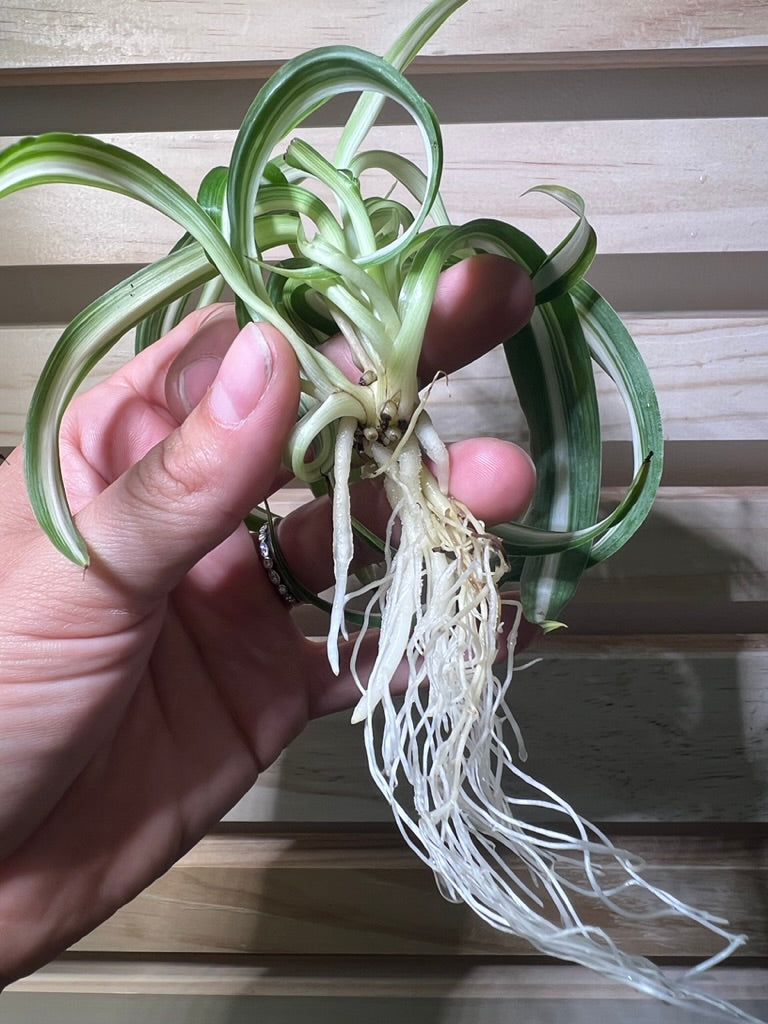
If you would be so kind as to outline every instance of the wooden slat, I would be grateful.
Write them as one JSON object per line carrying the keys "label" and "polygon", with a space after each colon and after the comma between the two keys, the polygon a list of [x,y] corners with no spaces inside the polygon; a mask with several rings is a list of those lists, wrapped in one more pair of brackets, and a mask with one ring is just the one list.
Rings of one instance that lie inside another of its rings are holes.
{"label": "wooden slat", "polygon": [[[768,230],[763,154],[768,151],[768,118],[477,124],[445,125],[444,196],[453,220],[459,223],[482,215],[514,222],[548,248],[569,230],[573,218],[550,198],[520,193],[542,181],[566,184],[584,195],[602,254],[763,251]],[[111,193],[71,186],[46,186],[5,197],[0,208],[4,229],[0,244],[0,266],[100,263],[144,263],[161,256],[181,233],[175,225],[147,207]],[[182,132],[173,134],[124,134],[104,138],[150,160],[193,193],[208,168],[229,161],[234,132]],[[370,146],[394,148],[418,160],[421,156],[413,129],[392,125],[372,132]],[[332,151],[335,129],[309,129],[301,134],[324,151]],[[0,138],[0,149],[12,140]]]}
{"label": "wooden slat", "polygon": [[[768,315],[744,317],[624,317],[647,363],[658,391],[667,440],[711,442],[722,441],[763,441],[768,439],[768,409],[765,399],[765,382],[768,378]],[[517,406],[501,348],[433,387],[429,408],[438,427],[447,441],[478,434],[490,434],[519,441],[525,438],[525,422]],[[3,371],[0,377],[0,445],[18,444],[34,383],[62,327],[0,326],[0,346],[3,352]],[[603,379],[600,384],[604,437],[607,442],[627,441],[629,437],[622,404],[608,381]],[[129,336],[101,363],[94,382],[121,365],[130,356],[132,342]],[[664,481],[673,485],[676,479],[669,477]]]}
{"label": "wooden slat", "polygon": [[[0,1020],[5,1024],[134,1024],[137,1020],[161,1021],[165,1024],[190,1024],[191,1020],[214,1024],[251,1024],[255,1019],[277,1024],[357,1024],[361,1021],[396,1020],[402,1024],[503,1024],[511,1019],[531,1024],[595,1024],[596,1020],[620,1024],[688,1024],[690,1014],[663,1005],[622,988],[602,984],[587,972],[563,967],[523,966],[507,962],[494,966],[464,958],[405,960],[399,957],[267,958],[257,963],[209,965],[196,959],[186,967],[142,961],[124,966],[85,960],[51,969],[6,991],[0,1004]],[[733,1000],[757,1017],[768,1014],[765,968],[721,968],[700,980],[698,987],[719,998]]]}
{"label": "wooden slat", "polygon": [[[768,415],[765,398],[768,375],[768,317],[638,317],[626,314],[624,319],[649,368],[659,398],[666,439],[707,441],[731,439],[743,441],[768,438]],[[435,386],[431,396],[431,414],[447,440],[482,433],[493,433],[512,439],[520,439],[525,424],[514,400],[501,348]],[[624,408],[609,380],[601,377],[599,385],[604,436],[609,442],[629,439]]]}
{"label": "wooden slat", "polygon": [[[18,327],[0,327],[0,348],[3,354],[3,366],[0,372],[0,446],[14,446],[19,443],[23,434],[25,418],[35,385],[47,357],[63,329],[63,324],[54,328]],[[98,371],[90,379],[91,383],[96,383],[121,366],[131,357],[133,349],[133,334],[122,341],[99,366]]]}
{"label": "wooden slat", "polygon": [[584,576],[583,596],[587,601],[604,600],[622,603],[630,610],[634,602],[660,600],[686,602],[727,601],[736,603],[768,600],[768,487],[757,489],[663,488],[651,515],[638,536],[611,559]]}
{"label": "wooden slat", "polygon": [[[539,655],[541,661],[518,673],[509,700],[525,737],[529,755],[528,770],[590,818],[603,821],[688,822],[768,821],[768,702],[764,691],[768,668],[768,637],[658,637],[580,637],[565,634],[548,638],[518,660],[522,664]],[[360,728],[351,727],[347,712],[312,723],[226,817],[230,825],[249,822],[388,823],[392,813],[369,777]]]}
{"label": "wooden slat", "polygon": [[[634,603],[663,598],[681,604],[703,602],[768,602],[768,488],[677,488],[663,487],[639,536],[608,561],[586,574],[580,587],[587,601],[621,604],[630,611]],[[275,514],[287,515],[312,497],[306,488],[290,487],[278,493],[270,503]],[[620,500],[620,492],[605,492],[606,508]]]}
{"label": "wooden slat", "polygon": [[[360,2],[323,0],[308,5],[302,0],[285,0],[278,18],[270,17],[267,4],[238,0],[222,5],[212,0],[197,0],[186,5],[183,18],[173,0],[137,0],[117,6],[103,0],[56,0],[43,6],[19,0],[5,0],[0,23],[3,63],[8,67],[41,67],[166,64],[215,61],[279,61],[309,47],[342,41],[381,51],[422,7],[418,0],[364,0]],[[564,52],[614,51],[764,45],[768,31],[768,19],[763,5],[728,2],[643,0],[640,5],[612,4],[605,0],[586,0],[579,5],[577,17],[567,0],[551,4],[544,19],[538,12],[491,0],[477,0],[453,16],[425,51],[432,55],[556,54]]]}
{"label": "wooden slat", "polygon": [[[316,1000],[334,996],[347,1002],[362,999],[394,999],[407,991],[409,998],[419,1000],[424,1008],[428,999],[503,1001],[560,1002],[582,1001],[593,1004],[613,998],[638,1012],[645,997],[631,989],[623,989],[595,974],[573,966],[526,964],[500,957],[492,959],[390,956],[385,958],[365,956],[346,957],[238,956],[213,960],[200,958],[188,962],[108,959],[71,954],[7,988],[6,993],[47,993],[80,994],[257,996],[261,998],[294,996]],[[701,977],[701,988],[729,999],[768,999],[765,967],[727,966]],[[670,977],[677,977],[683,972],[680,968],[669,968]],[[656,1012],[665,1012],[656,1004]]]}
{"label": "wooden slat", "polygon": [[[145,892],[75,947],[84,952],[207,954],[372,954],[511,955],[531,952],[525,943],[489,928],[465,908],[445,902],[436,891],[432,876],[394,834],[348,834],[337,835],[243,836],[209,837]],[[750,954],[768,955],[768,938],[759,894],[767,882],[766,837],[620,836],[615,839],[647,859],[647,877],[660,886],[672,887],[680,898],[727,917],[733,928],[751,935]],[[659,956],[695,957],[708,955],[720,946],[703,929],[673,920],[645,922],[642,928],[614,919],[598,906],[589,910],[591,921],[609,928],[626,950]]]}

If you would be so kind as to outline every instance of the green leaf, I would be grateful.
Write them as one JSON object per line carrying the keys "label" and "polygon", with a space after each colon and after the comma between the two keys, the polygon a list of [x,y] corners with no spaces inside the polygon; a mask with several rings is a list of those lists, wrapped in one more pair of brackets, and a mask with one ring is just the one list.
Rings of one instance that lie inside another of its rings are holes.
{"label": "green leaf", "polygon": [[616,386],[627,410],[632,436],[634,471],[652,454],[651,468],[642,495],[625,518],[603,536],[593,547],[590,558],[591,563],[602,561],[618,551],[644,522],[652,506],[662,477],[664,444],[662,420],[654,387],[648,370],[626,326],[605,299],[586,282],[581,282],[573,289],[573,299],[592,357],[610,377]]}
{"label": "green leaf", "polygon": [[[591,526],[574,531],[549,531],[519,523],[510,522],[492,527],[489,531],[503,540],[507,556],[558,553],[576,548],[599,539],[625,520],[634,509],[644,501],[649,490],[648,480],[651,473],[652,453],[642,462],[629,488],[619,504],[600,521]],[[592,556],[590,563],[595,562]]]}
{"label": "green leaf", "polygon": [[[543,530],[576,531],[596,522],[599,502],[602,454],[598,406],[589,352],[571,300],[566,296],[537,307],[529,324],[504,346],[520,404],[529,425],[531,454],[537,469],[536,490],[526,523]],[[576,590],[581,576],[589,561],[589,544],[574,549],[526,559],[520,580],[523,611],[530,622],[542,623],[557,620]]]}
{"label": "green leaf", "polygon": [[[262,218],[268,215],[279,214],[290,214],[294,219],[294,230],[291,242],[295,243],[298,237],[297,225],[301,222],[295,218],[306,217],[311,221],[316,231],[331,244],[339,248],[344,247],[344,235],[340,225],[327,205],[319,196],[297,184],[273,185],[264,183],[256,195],[253,211],[256,231]],[[264,251],[257,244],[257,251]]]}
{"label": "green leaf", "polygon": [[407,245],[417,233],[436,199],[442,166],[442,148],[440,128],[432,109],[407,80],[386,61],[353,47],[335,46],[310,51],[287,63],[269,79],[250,106],[236,140],[232,157],[228,193],[228,204],[232,245],[241,256],[245,273],[249,275],[255,289],[263,298],[265,285],[259,273],[252,218],[265,167],[273,149],[313,111],[332,97],[343,93],[370,90],[395,101],[413,118],[423,137],[427,162],[427,188],[424,201],[411,226],[397,239],[358,262],[366,265],[382,263]]}
{"label": "green leaf", "polygon": [[[405,70],[449,16],[462,6],[468,0],[436,0],[427,6],[407,27],[385,53],[384,60],[401,72]],[[335,163],[340,166],[347,166],[376,120],[383,104],[384,96],[378,92],[369,92],[360,97],[345,127],[335,153]]]}
{"label": "green leaf", "polygon": [[[375,168],[388,172],[395,181],[403,185],[419,204],[424,204],[427,196],[429,182],[421,168],[410,160],[398,154],[379,150],[367,150],[356,155],[348,162],[351,171],[357,178],[367,170]],[[436,224],[448,225],[450,221],[443,202],[438,193],[429,211],[429,216]]]}
{"label": "green leaf", "polygon": [[593,261],[597,246],[596,234],[586,218],[584,201],[582,197],[570,189],[555,185],[540,185],[529,189],[527,193],[538,192],[552,196],[578,216],[578,221],[569,233],[541,264],[533,275],[532,280],[538,304],[549,302],[567,293],[581,280]]}
{"label": "green leaf", "polygon": [[68,506],[59,464],[58,443],[60,423],[67,405],[88,373],[120,338],[150,312],[181,296],[212,277],[216,272],[199,246],[185,245],[156,263],[137,272],[93,302],[70,323],[51,353],[35,388],[26,424],[24,443],[25,473],[32,507],[41,525],[58,549],[78,565],[88,565],[88,555],[84,542],[76,529]]}
{"label": "green leaf", "polygon": [[[193,293],[191,291],[177,299],[172,303],[157,309],[138,324],[135,334],[135,350],[137,354],[152,344],[178,324],[186,313]],[[223,205],[226,191],[227,167],[216,167],[206,174],[198,191],[197,200],[202,209],[208,214],[219,229],[221,229]],[[212,279],[213,287],[204,291],[199,300],[199,306],[204,306],[216,300],[221,290],[222,285],[217,275]],[[186,245],[198,243],[186,232],[172,249],[171,253]]]}
{"label": "green leaf", "polygon": [[[179,323],[187,309],[192,290],[177,298],[172,302],[162,305],[155,309],[138,323],[135,333],[134,352],[138,354],[160,339],[163,335]],[[177,253],[182,249],[188,246],[194,246],[201,255],[203,251],[190,235],[186,234],[171,248],[171,254]]]}

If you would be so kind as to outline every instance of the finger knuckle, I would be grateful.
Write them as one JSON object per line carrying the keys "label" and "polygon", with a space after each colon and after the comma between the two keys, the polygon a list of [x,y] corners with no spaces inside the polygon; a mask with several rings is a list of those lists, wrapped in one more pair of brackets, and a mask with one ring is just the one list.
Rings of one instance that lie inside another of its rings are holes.
{"label": "finger knuckle", "polygon": [[138,465],[138,483],[143,499],[149,503],[168,509],[184,510],[197,505],[209,487],[208,461],[202,452],[193,450],[178,437],[173,435],[157,447],[152,458],[143,460]]}

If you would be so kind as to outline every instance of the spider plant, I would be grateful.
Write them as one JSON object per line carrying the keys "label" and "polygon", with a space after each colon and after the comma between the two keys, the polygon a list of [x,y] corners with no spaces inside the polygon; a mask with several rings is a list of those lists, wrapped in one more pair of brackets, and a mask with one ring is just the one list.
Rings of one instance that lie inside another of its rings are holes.
{"label": "spider plant", "polygon": [[[580,963],[670,1002],[745,1020],[751,1018],[680,981],[673,983],[651,961],[622,953],[605,931],[583,922],[574,901],[591,901],[637,921],[666,914],[687,916],[723,938],[724,949],[694,970],[701,970],[726,956],[742,941],[711,916],[688,907],[643,879],[635,859],[523,770],[524,744],[507,702],[516,627],[511,632],[506,669],[494,672],[503,615],[555,629],[585,570],[616,552],[639,528],[651,507],[662,471],[662,427],[651,379],[630,335],[608,303],[585,280],[597,243],[581,197],[563,186],[539,185],[538,190],[573,213],[573,229],[548,255],[519,228],[489,218],[453,225],[440,198],[443,144],[436,115],[402,71],[462,0],[432,0],[383,57],[344,45],[311,50],[286,63],[261,89],[244,117],[229,164],[208,173],[196,199],[145,160],[93,138],[54,133],[21,140],[0,155],[0,195],[47,182],[71,182],[119,192],[160,210],[184,231],[173,251],[97,298],[68,325],[52,352],[34,393],[25,430],[25,466],[31,502],[42,527],[65,556],[86,567],[89,555],[67,506],[58,459],[58,431],[66,406],[90,370],[121,337],[136,327],[136,349],[144,349],[179,321],[192,304],[206,304],[230,288],[242,320],[266,320],[286,334],[300,365],[302,398],[285,456],[291,471],[318,492],[332,490],[335,591],[329,606],[328,659],[336,671],[353,598],[364,598],[356,649],[373,621],[380,627],[377,659],[364,679],[352,662],[361,695],[352,720],[363,723],[370,769],[408,843],[432,869],[446,897],[465,902],[494,927],[526,937],[537,950]],[[496,253],[516,261],[530,274],[538,302],[529,324],[505,346],[512,384],[527,421],[537,476],[535,498],[524,521],[506,523],[491,532],[448,493],[448,453],[429,416],[429,388],[420,391],[416,372],[424,330],[441,270],[472,253]],[[624,402],[633,437],[634,469],[622,502],[600,520],[601,436],[594,368],[611,377]],[[354,586],[349,580],[355,526],[350,515],[350,481],[359,475],[380,476],[393,510],[378,575]],[[425,155],[420,167],[397,153],[361,149],[385,99],[401,105],[420,131]],[[361,94],[330,158],[295,135],[305,117],[332,97],[348,91]],[[348,380],[319,348],[341,331],[359,369],[359,380]],[[400,197],[366,194],[363,184],[371,167],[388,176]],[[410,672],[406,694],[396,700],[389,689],[394,671],[404,660]],[[547,827],[525,820],[529,808],[554,821]],[[514,581],[516,597],[502,585]]]}

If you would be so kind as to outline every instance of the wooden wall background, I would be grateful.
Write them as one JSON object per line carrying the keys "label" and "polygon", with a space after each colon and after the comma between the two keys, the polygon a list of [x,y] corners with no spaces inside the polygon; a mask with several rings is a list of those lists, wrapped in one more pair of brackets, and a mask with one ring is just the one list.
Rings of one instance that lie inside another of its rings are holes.
{"label": "wooden wall background", "polygon": [[[651,520],[622,554],[588,579],[570,614],[570,631],[539,645],[540,663],[520,677],[517,712],[526,732],[532,771],[648,858],[655,879],[725,915],[751,938],[742,955],[706,979],[710,989],[768,1018],[768,322],[768,4],[761,0],[473,0],[443,28],[412,73],[446,125],[446,203],[456,219],[485,214],[513,219],[546,244],[566,226],[554,202],[520,194],[535,182],[557,181],[582,191],[599,235],[600,253],[591,278],[628,318],[658,385],[669,447],[664,487]],[[403,848],[367,775],[359,734],[340,716],[315,723],[213,833],[157,884],[56,963],[14,986],[0,1000],[2,1024],[157,1020],[213,1024],[381,1021],[427,1024],[578,1024],[599,1021],[671,1024],[691,1019],[567,966],[541,962],[440,899],[429,876]],[[103,135],[153,159],[192,189],[211,164],[226,161],[235,130],[258,85],[280,61],[310,46],[342,40],[381,51],[419,8],[421,0],[184,0],[5,0],[0,11],[0,143],[51,128]],[[63,188],[24,192],[0,204],[0,446],[18,444],[33,381],[59,329],[93,294],[170,247],[176,231],[156,215],[117,197]],[[497,352],[451,381],[452,402],[462,402],[465,429],[521,438]],[[708,949],[700,933],[668,926],[630,933],[620,926],[627,945],[679,968]],[[627,436],[619,406],[605,389],[606,500],[627,478]],[[342,112],[328,107],[311,129],[314,140],[332,134]],[[389,143],[413,147],[410,129],[396,122],[380,129]],[[297,489],[284,495],[285,507],[303,498]]]}

